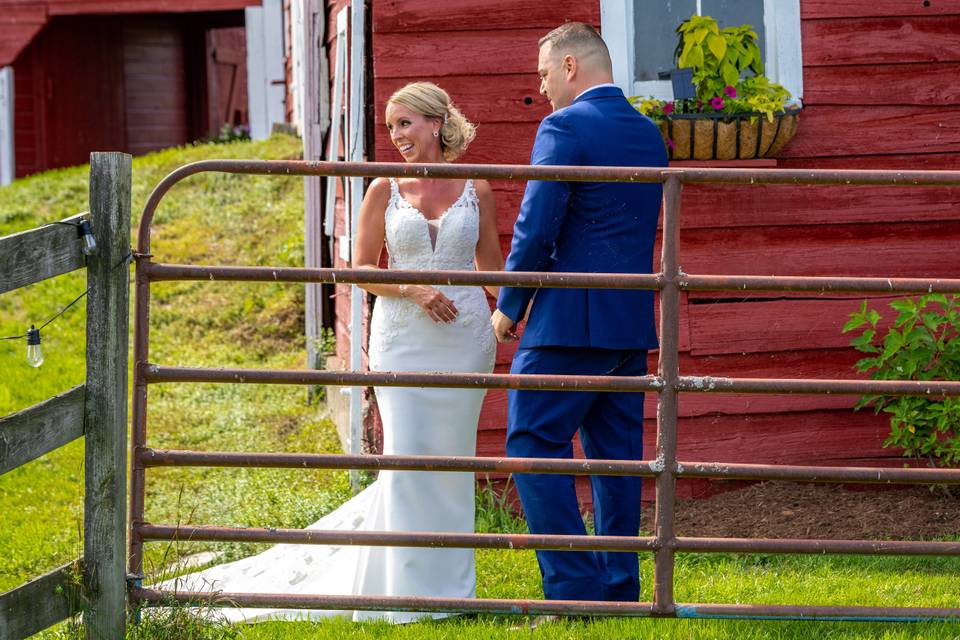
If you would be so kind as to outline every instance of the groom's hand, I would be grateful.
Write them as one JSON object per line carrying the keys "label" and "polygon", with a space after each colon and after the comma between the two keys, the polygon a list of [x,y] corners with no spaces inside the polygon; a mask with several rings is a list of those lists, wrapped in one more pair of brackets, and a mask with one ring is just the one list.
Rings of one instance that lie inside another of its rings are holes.
{"label": "groom's hand", "polygon": [[516,341],[518,337],[514,330],[515,322],[496,308],[491,317],[491,321],[498,343],[508,343]]}

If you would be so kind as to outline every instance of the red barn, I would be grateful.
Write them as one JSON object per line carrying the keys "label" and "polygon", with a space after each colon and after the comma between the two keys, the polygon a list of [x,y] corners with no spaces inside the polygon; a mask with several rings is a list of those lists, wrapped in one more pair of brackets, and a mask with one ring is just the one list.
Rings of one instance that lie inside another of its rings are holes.
{"label": "red barn", "polygon": [[[283,31],[280,0],[230,0],[118,0],[99,2],[84,0],[0,0],[0,159],[0,185],[16,177],[51,168],[85,163],[92,150],[117,150],[138,154],[217,135],[223,126],[253,125],[255,135],[267,135],[271,121],[284,121]],[[255,64],[247,65],[247,42],[252,42],[251,59]]]}
{"label": "red barn", "polygon": [[[366,158],[377,161],[400,161],[382,125],[384,102],[394,89],[411,80],[432,80],[446,89],[480,131],[462,162],[527,164],[538,121],[549,112],[535,77],[538,38],[565,20],[596,24],[610,45],[618,83],[631,95],[663,92],[655,72],[671,62],[676,25],[697,9],[732,24],[760,25],[769,76],[787,85],[804,102],[799,132],[774,160],[738,162],[743,167],[888,169],[960,169],[960,90],[955,80],[960,70],[960,0],[902,2],[889,0],[757,0],[748,15],[717,15],[723,2],[640,3],[623,0],[455,0],[442,5],[426,0],[369,0],[365,17],[368,57],[362,71],[372,101],[363,105],[367,133]],[[956,248],[960,242],[960,190],[952,188],[777,186],[693,186],[684,189],[680,263],[687,274],[740,274],[958,277]],[[859,296],[710,293],[683,293],[681,371],[689,375],[852,378],[856,354],[840,331],[848,313],[860,306]],[[898,452],[882,448],[888,427],[885,417],[851,410],[853,398],[818,396],[745,396],[685,394],[681,398],[679,458],[688,460],[831,465],[899,465]],[[480,422],[479,455],[502,455],[506,414],[505,391],[491,391]],[[523,184],[494,184],[504,251],[508,248]],[[346,366],[350,352],[351,323],[349,287],[338,287],[335,320],[339,360]],[[346,266],[348,222],[340,209],[335,234],[337,266]],[[328,50],[335,49],[335,16],[348,2],[326,2]],[[653,451],[655,397],[647,402],[647,451]],[[513,350],[501,347],[496,371],[507,371]],[[687,494],[705,486],[686,484]]]}

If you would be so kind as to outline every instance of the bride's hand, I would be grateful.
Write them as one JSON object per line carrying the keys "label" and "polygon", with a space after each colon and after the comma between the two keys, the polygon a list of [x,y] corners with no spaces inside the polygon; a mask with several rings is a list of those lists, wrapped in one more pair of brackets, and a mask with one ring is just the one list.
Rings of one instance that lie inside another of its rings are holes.
{"label": "bride's hand", "polygon": [[409,298],[424,310],[430,318],[436,322],[451,322],[456,318],[458,311],[454,303],[436,288],[426,285],[411,285],[405,288],[405,297]]}

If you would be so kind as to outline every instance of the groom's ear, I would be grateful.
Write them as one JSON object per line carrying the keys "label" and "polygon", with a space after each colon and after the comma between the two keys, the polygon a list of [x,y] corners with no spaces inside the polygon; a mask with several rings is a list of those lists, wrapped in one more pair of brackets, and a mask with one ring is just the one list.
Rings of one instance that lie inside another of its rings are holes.
{"label": "groom's ear", "polygon": [[568,54],[563,57],[561,64],[561,69],[565,77],[568,81],[574,78],[578,69],[578,60],[572,55]]}

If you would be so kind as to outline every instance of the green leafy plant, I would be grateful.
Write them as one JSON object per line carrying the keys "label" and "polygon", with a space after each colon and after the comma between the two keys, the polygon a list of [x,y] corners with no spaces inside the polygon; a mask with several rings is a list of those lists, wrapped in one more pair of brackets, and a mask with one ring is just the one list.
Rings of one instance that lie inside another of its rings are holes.
{"label": "green leafy plant", "polygon": [[234,126],[229,123],[224,123],[221,128],[217,136],[211,138],[210,142],[217,143],[229,143],[239,141],[251,140],[249,126],[243,125]]}
{"label": "green leafy plant", "polygon": [[[850,342],[853,347],[868,356],[858,361],[854,367],[861,373],[869,373],[874,380],[960,380],[960,296],[931,294],[915,298],[898,299],[889,304],[897,313],[893,326],[884,332],[877,328],[883,316],[864,301],[859,310],[851,314],[842,332],[862,329],[861,333]],[[861,399],[855,407],[872,406],[876,413],[884,412],[890,415],[890,434],[883,445],[904,449],[904,455],[927,460],[931,465],[954,466],[960,463],[960,398],[952,397],[870,395]]]}
{"label": "green leafy plant", "polygon": [[716,20],[709,16],[693,15],[676,29],[680,39],[674,54],[678,68],[690,68],[693,73],[693,82],[696,87],[696,98],[670,101],[653,98],[631,97],[630,102],[642,113],[657,121],[676,115],[704,113],[711,114],[761,114],[772,123],[776,114],[783,112],[792,95],[782,85],[772,82],[764,76],[764,68],[757,35],[750,24],[720,29]]}
{"label": "green leafy plant", "polygon": [[697,97],[705,102],[715,96],[721,96],[726,86],[737,86],[744,72],[751,71],[756,75],[762,75],[764,71],[762,59],[757,40],[758,36],[751,25],[744,25],[719,29],[717,21],[710,17],[693,15],[676,29],[681,38],[677,48],[676,57],[679,68],[691,68],[693,72],[693,81],[697,88]]}

